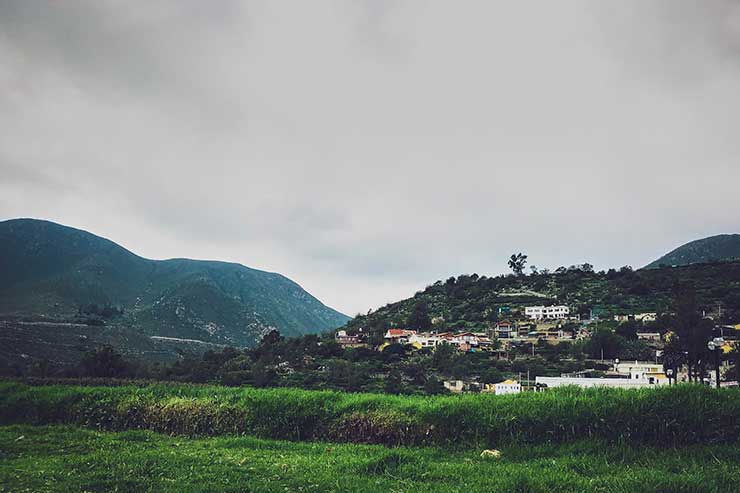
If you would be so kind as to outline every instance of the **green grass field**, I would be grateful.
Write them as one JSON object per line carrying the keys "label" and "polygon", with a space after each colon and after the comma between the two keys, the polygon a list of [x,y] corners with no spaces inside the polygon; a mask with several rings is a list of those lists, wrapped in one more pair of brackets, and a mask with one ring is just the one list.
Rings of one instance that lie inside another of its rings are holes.
{"label": "green grass field", "polygon": [[670,446],[740,442],[740,389],[713,389],[701,386],[685,385],[654,389],[631,390],[615,389],[557,389],[546,392],[499,396],[474,395],[425,397],[379,395],[291,389],[260,389],[164,384],[116,387],[57,385],[33,386],[16,383],[0,383],[0,424],[69,424],[110,431],[143,429],[170,434],[196,437],[203,436],[244,435],[275,439],[457,448],[486,448],[505,444],[570,442],[590,438],[617,444]]}
{"label": "green grass field", "polygon": [[651,492],[740,492],[740,448],[733,446],[697,446],[663,449],[644,447],[615,446],[592,441],[581,441],[570,444],[502,447],[501,459],[480,458],[480,450],[452,451],[430,448],[387,448],[382,446],[274,441],[245,437],[189,438],[168,436],[146,431],[101,432],[67,426],[41,426],[14,425],[0,427],[0,491],[54,492],[59,491],[235,491],[284,492],[288,491],[429,492],[573,492],[596,491],[626,493]]}

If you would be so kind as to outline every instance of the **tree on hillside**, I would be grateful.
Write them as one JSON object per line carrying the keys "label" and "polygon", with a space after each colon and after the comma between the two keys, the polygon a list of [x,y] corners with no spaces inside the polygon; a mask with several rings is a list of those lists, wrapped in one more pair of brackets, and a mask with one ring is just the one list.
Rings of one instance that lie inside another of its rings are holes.
{"label": "tree on hillside", "polygon": [[590,357],[595,359],[603,357],[609,359],[619,357],[625,346],[625,339],[615,333],[611,330],[606,328],[602,328],[596,330],[586,344],[586,350]]}
{"label": "tree on hillside", "polygon": [[674,287],[674,305],[676,332],[682,350],[686,356],[686,363],[688,367],[689,381],[700,379],[707,364],[708,356],[707,342],[711,339],[713,326],[712,322],[703,318],[700,314],[696,301],[696,295],[694,287],[690,285],[677,283]]}
{"label": "tree on hillside", "polygon": [[84,355],[80,363],[80,367],[84,376],[93,377],[125,377],[130,375],[131,370],[130,366],[123,358],[123,357],[110,346],[104,346],[96,350],[88,353]]}
{"label": "tree on hillside", "polygon": [[413,329],[424,331],[430,330],[432,326],[432,322],[428,312],[428,307],[426,303],[422,301],[415,304],[407,321],[407,326]]}
{"label": "tree on hillside", "polygon": [[512,254],[508,262],[508,265],[511,269],[517,276],[521,276],[523,274],[524,268],[527,262],[527,256],[521,253]]}
{"label": "tree on hillside", "polygon": [[662,362],[665,369],[671,369],[675,379],[678,375],[678,369],[686,360],[685,355],[682,349],[678,336],[672,331],[668,331],[665,335],[665,343],[662,356]]}
{"label": "tree on hillside", "polygon": [[616,328],[616,334],[621,336],[628,340],[637,340],[637,332],[642,329],[642,323],[639,321],[633,320],[629,320],[622,323]]}
{"label": "tree on hillside", "polygon": [[388,374],[384,382],[384,392],[391,394],[400,394],[403,388],[402,381],[402,377],[399,371],[393,368]]}
{"label": "tree on hillside", "polygon": [[447,390],[444,386],[443,382],[434,376],[433,376],[426,379],[424,386],[424,390],[426,394],[431,395],[437,395],[447,393]]}

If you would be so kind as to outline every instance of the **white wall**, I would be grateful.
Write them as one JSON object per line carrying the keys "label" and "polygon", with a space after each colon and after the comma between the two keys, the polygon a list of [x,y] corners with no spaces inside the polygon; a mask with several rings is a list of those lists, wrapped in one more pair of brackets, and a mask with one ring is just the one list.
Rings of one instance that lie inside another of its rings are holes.
{"label": "white wall", "polygon": [[606,387],[633,388],[656,387],[660,384],[650,384],[648,380],[642,379],[612,378],[593,378],[571,377],[546,377],[536,376],[536,383],[540,384],[544,384],[551,388],[554,387],[572,385],[580,387]]}

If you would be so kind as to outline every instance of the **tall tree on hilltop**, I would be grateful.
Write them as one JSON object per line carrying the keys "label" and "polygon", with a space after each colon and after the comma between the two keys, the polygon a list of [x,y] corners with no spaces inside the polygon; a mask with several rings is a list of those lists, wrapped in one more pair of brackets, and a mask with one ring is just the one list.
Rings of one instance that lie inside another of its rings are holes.
{"label": "tall tree on hilltop", "polygon": [[523,275],[524,268],[527,262],[527,256],[521,253],[512,254],[508,262],[508,265],[514,273],[519,276]]}

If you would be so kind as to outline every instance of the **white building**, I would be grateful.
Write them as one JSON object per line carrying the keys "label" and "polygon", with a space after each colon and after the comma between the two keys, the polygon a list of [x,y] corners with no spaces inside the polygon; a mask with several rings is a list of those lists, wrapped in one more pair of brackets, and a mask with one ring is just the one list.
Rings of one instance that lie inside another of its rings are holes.
{"label": "white building", "polygon": [[632,320],[644,322],[653,322],[657,320],[657,312],[643,312],[645,313],[629,314],[622,314],[614,316],[614,320],[620,322],[624,322]]}
{"label": "white building", "polygon": [[650,383],[667,383],[667,378],[664,371],[663,365],[659,363],[632,361],[621,361],[615,365],[615,370],[619,373],[626,375],[629,374],[629,378],[632,380],[644,380]]}
{"label": "white building", "polygon": [[637,335],[637,339],[640,340],[651,342],[660,342],[661,338],[660,333],[656,332],[637,332],[636,335]]}
{"label": "white building", "polygon": [[608,378],[565,377],[550,377],[536,376],[536,385],[550,388],[564,386],[576,386],[584,388],[591,387],[607,387],[630,388],[647,388],[654,387],[668,383],[667,378],[654,379]]}
{"label": "white building", "polygon": [[494,386],[496,395],[511,394],[517,394],[521,392],[521,386],[519,382],[511,380],[507,380],[502,382],[496,383]]}
{"label": "white building", "polygon": [[417,333],[413,330],[409,330],[394,328],[389,328],[383,338],[390,343],[408,344],[409,340],[409,337]]}
{"label": "white building", "polygon": [[408,343],[417,347],[420,349],[423,348],[431,348],[435,347],[440,344],[442,344],[446,341],[436,335],[425,333],[416,333],[418,334],[413,334],[408,337]]}
{"label": "white building", "polygon": [[463,380],[449,380],[443,382],[444,387],[451,392],[458,393],[463,392],[465,386]]}
{"label": "white building", "polygon": [[539,306],[525,307],[525,316],[530,319],[534,320],[551,319],[564,319],[568,317],[570,312],[568,307],[563,305],[557,306]]}

